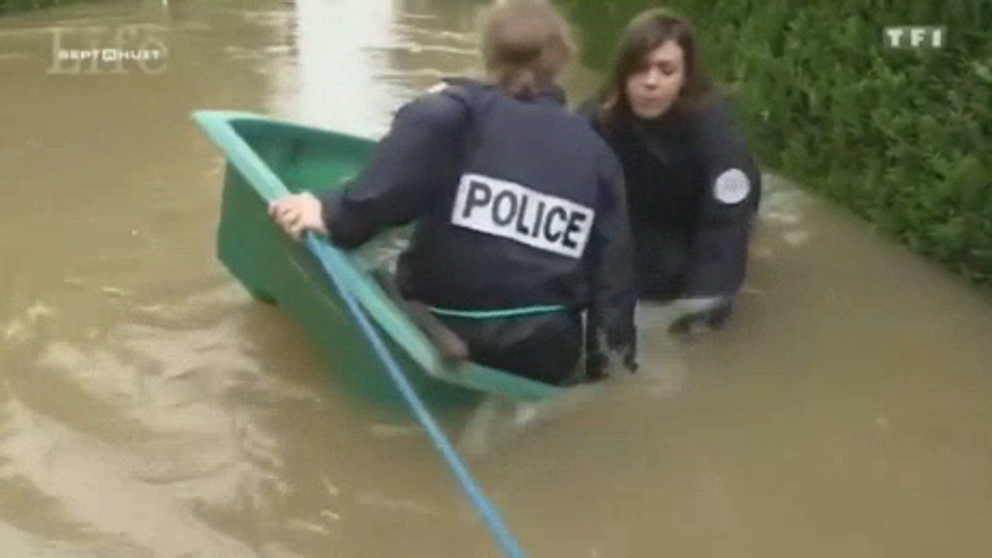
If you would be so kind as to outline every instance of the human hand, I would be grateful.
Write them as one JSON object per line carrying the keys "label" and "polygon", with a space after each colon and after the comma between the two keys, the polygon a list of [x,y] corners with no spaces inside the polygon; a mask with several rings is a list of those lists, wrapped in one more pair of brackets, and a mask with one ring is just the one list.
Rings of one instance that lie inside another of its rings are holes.
{"label": "human hand", "polygon": [[323,219],[322,202],[309,192],[299,194],[291,195],[269,204],[269,214],[284,230],[288,234],[298,241],[306,230],[327,234],[327,230]]}
{"label": "human hand", "polygon": [[639,364],[631,347],[626,349],[607,350],[605,354],[601,353],[587,355],[585,382],[590,383],[595,383],[611,377],[619,376],[623,374],[636,374],[639,368]]}

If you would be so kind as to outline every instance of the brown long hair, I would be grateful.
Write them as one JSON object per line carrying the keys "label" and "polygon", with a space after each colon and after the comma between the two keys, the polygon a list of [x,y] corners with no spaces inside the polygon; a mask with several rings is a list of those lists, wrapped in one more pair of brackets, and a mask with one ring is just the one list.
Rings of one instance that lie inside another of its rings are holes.
{"label": "brown long hair", "polygon": [[482,34],[482,51],[487,73],[511,96],[522,99],[532,98],[545,88],[549,87],[574,58],[577,50],[567,23],[555,8],[548,1],[534,0],[501,0],[490,8],[483,21]]}
{"label": "brown long hair", "polygon": [[629,78],[640,70],[649,54],[669,40],[674,40],[683,52],[684,61],[683,68],[685,82],[671,110],[691,112],[709,100],[714,88],[705,69],[694,28],[688,20],[664,8],[656,8],[640,13],[629,22],[619,40],[609,77],[598,97],[598,117],[601,123],[607,126],[618,117],[629,117],[633,116],[626,93],[626,84]]}

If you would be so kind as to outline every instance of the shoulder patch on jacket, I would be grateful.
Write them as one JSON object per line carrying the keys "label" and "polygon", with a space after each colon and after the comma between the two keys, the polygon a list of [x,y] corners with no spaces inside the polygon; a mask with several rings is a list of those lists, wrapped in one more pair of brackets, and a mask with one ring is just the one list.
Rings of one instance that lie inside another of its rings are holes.
{"label": "shoulder patch on jacket", "polygon": [[751,188],[750,181],[745,173],[741,169],[733,168],[722,172],[716,179],[714,183],[713,192],[714,196],[719,202],[730,205],[738,203],[744,200],[749,195]]}

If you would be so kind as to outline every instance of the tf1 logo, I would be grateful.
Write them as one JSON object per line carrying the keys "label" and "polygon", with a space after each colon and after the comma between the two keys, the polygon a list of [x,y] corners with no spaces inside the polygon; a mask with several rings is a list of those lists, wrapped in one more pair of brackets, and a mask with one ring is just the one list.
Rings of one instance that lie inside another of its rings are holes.
{"label": "tf1 logo", "polygon": [[944,47],[946,36],[946,28],[938,26],[890,26],[885,28],[884,33],[885,47],[897,49],[939,49]]}

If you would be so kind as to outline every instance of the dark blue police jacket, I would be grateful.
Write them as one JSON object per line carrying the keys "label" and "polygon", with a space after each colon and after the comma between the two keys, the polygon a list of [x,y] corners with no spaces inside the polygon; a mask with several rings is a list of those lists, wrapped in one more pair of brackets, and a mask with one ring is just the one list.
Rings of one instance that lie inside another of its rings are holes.
{"label": "dark blue police jacket", "polygon": [[632,248],[621,166],[605,142],[565,106],[563,96],[555,90],[526,101],[511,98],[497,88],[466,80],[450,80],[444,89],[423,95],[402,107],[367,167],[339,194],[324,197],[325,218],[332,241],[343,247],[357,247],[385,228],[416,222],[410,245],[398,260],[397,281],[403,296],[437,307],[458,310],[503,310],[556,304],[573,311],[588,310],[588,331],[593,341],[602,340],[594,352],[624,350],[631,361],[634,341],[633,314],[636,301]]}
{"label": "dark blue police jacket", "polygon": [[639,291],[643,298],[667,299],[703,297],[732,297],[739,291],[746,274],[749,238],[762,190],[761,174],[747,143],[746,136],[736,120],[734,108],[726,97],[717,96],[694,112],[673,110],[653,122],[619,116],[608,126],[599,121],[595,101],[584,103],[579,110],[617,154],[623,166],[635,244]]}

